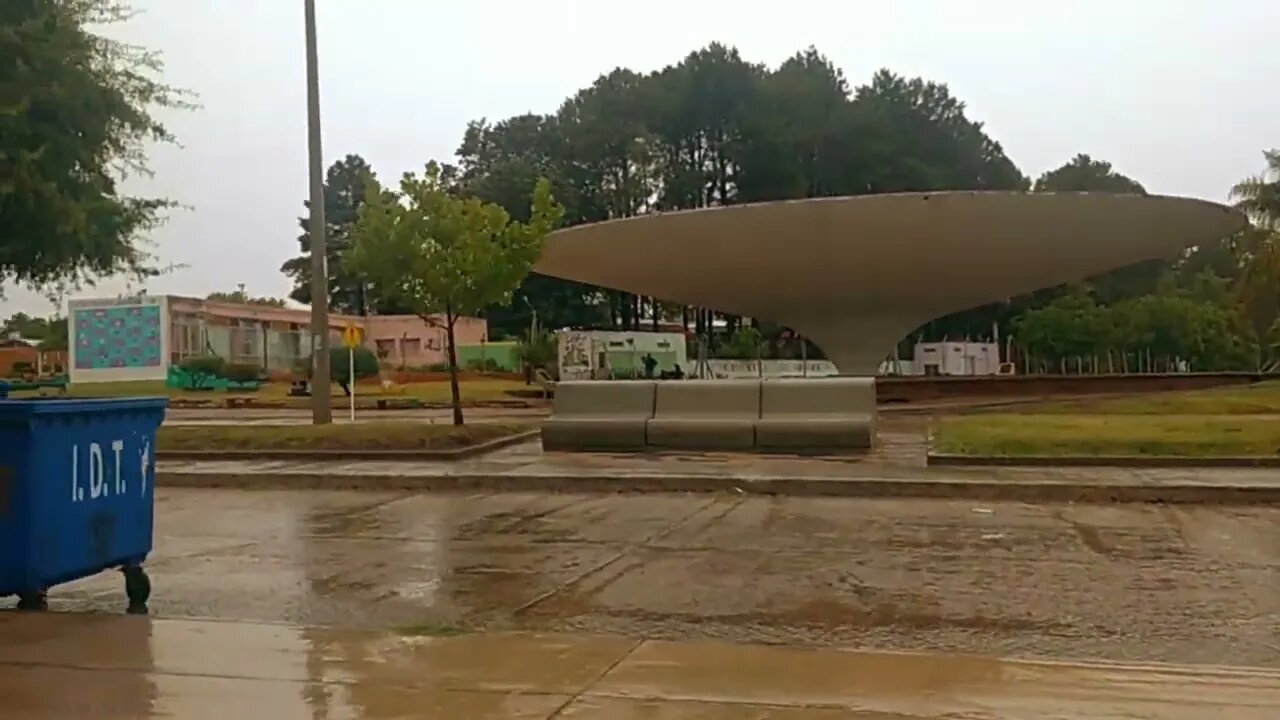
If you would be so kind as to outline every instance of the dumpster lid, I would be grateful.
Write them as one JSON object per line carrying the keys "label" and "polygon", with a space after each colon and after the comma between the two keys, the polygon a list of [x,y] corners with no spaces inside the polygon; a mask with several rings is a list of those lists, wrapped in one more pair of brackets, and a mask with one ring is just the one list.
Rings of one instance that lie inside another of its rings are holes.
{"label": "dumpster lid", "polygon": [[42,398],[24,399],[0,399],[0,418],[9,417],[25,417],[35,415],[145,411],[163,411],[167,408],[168,397],[127,397],[125,398],[87,398],[59,399]]}

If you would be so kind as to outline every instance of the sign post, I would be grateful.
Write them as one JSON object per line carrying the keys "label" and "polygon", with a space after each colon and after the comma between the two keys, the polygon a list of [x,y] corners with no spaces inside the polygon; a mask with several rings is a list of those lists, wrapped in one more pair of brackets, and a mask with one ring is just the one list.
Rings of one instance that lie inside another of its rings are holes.
{"label": "sign post", "polygon": [[361,344],[361,336],[360,329],[352,324],[348,324],[343,333],[343,343],[348,350],[348,378],[349,400],[349,415],[351,422],[355,421],[356,390],[354,362],[354,349]]}

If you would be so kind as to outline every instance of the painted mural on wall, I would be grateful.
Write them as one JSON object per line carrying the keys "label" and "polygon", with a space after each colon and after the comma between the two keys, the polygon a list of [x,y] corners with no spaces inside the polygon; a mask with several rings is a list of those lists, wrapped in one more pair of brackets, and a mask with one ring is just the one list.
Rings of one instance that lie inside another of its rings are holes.
{"label": "painted mural on wall", "polygon": [[72,316],[75,326],[75,368],[85,370],[158,367],[161,363],[161,309],[157,304],[73,309]]}

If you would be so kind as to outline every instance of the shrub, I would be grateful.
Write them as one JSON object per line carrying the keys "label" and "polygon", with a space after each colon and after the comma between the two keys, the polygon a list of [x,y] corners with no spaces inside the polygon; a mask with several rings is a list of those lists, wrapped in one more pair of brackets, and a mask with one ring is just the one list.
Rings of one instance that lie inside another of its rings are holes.
{"label": "shrub", "polygon": [[189,373],[216,377],[221,375],[222,371],[226,364],[222,357],[214,355],[204,355],[185,358],[179,365],[181,369]]}
{"label": "shrub", "polygon": [[744,326],[736,329],[716,351],[715,358],[732,359],[754,360],[760,357],[762,353],[762,337],[758,330],[749,326]]}
{"label": "shrub", "polygon": [[332,348],[330,354],[331,379],[341,387],[346,393],[350,394],[348,383],[350,375],[349,357],[354,356],[354,363],[355,379],[358,380],[379,375],[380,369],[378,359],[374,353],[365,347],[358,347],[352,352],[345,348]]}
{"label": "shrub", "polygon": [[558,339],[553,333],[543,333],[530,339],[526,338],[517,344],[516,355],[523,368],[526,384],[531,383],[537,369],[541,369],[552,375],[557,373],[559,358]]}
{"label": "shrub", "polygon": [[526,339],[522,340],[517,344],[516,351],[517,357],[522,364],[534,368],[550,369],[558,364],[558,341],[555,335],[551,333],[542,333],[530,340]]}
{"label": "shrub", "polygon": [[239,363],[229,363],[224,366],[220,376],[229,381],[239,383],[247,383],[257,381],[262,378],[262,369],[258,366],[253,364]]}
{"label": "shrub", "polygon": [[220,377],[226,364],[222,357],[214,355],[205,355],[188,357],[179,364],[179,368],[190,375],[193,389],[201,389],[206,387],[216,378]]}
{"label": "shrub", "polygon": [[220,377],[226,363],[222,357],[214,355],[203,355],[187,357],[179,363],[179,368],[189,375],[192,389],[200,390],[208,388],[216,378]]}

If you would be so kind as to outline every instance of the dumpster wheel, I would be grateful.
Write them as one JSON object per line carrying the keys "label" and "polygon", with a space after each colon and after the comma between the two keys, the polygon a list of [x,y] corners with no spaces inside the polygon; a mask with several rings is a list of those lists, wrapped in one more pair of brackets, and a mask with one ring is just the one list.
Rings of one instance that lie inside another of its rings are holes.
{"label": "dumpster wheel", "polygon": [[139,566],[127,566],[122,569],[125,579],[125,588],[129,603],[127,611],[130,614],[145,614],[149,612],[147,604],[151,593],[151,583],[149,577],[143,568]]}
{"label": "dumpster wheel", "polygon": [[19,600],[17,605],[17,609],[22,610],[29,610],[42,611],[48,609],[47,595],[45,591],[35,591],[31,592],[22,592],[18,593]]}

